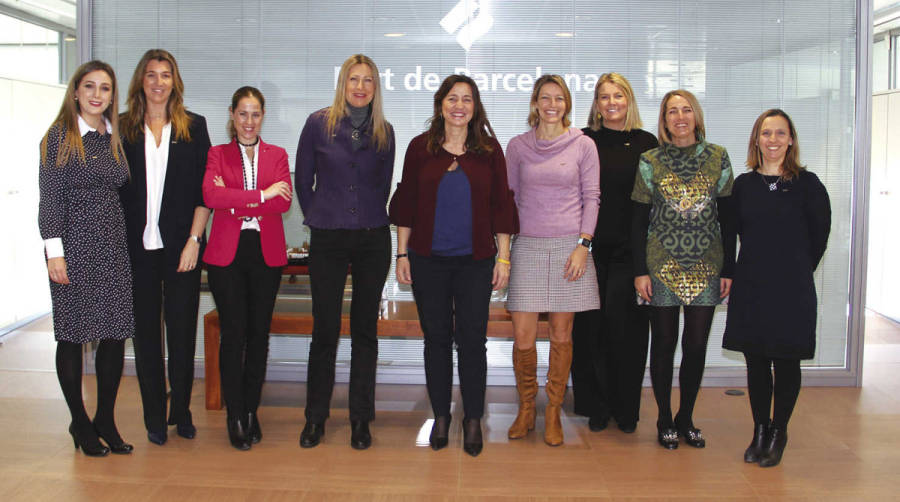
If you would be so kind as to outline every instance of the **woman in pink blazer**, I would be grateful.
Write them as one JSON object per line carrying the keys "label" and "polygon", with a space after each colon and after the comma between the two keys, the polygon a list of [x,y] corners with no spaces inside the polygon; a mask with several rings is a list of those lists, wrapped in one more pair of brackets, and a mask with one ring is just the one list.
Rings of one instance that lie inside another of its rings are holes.
{"label": "woman in pink blazer", "polygon": [[281,214],[289,210],[292,193],[287,153],[282,148],[262,142],[258,136],[264,117],[264,98],[257,88],[243,86],[234,93],[230,109],[231,119],[228,126],[233,141],[210,148],[203,186],[205,204],[214,211],[209,240],[203,259],[208,266],[208,283],[219,312],[221,325],[220,368],[223,392],[227,410],[227,427],[231,445],[240,450],[247,450],[262,437],[257,412],[266,371],[269,329],[276,296],[280,285],[281,269],[286,263],[285,240]]}

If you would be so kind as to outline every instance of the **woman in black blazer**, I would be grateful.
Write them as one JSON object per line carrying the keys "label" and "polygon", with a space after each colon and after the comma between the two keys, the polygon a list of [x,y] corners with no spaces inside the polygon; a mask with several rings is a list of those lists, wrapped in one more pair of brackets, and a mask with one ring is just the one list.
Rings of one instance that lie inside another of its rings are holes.
{"label": "woman in black blazer", "polygon": [[[129,86],[126,111],[120,120],[125,152],[131,171],[131,180],[120,192],[126,220],[128,245],[134,277],[133,292],[137,328],[134,340],[135,359],[149,441],[162,446],[167,440],[167,425],[176,425],[178,435],[190,439],[196,435],[189,407],[193,379],[200,278],[198,263],[204,241],[204,233],[210,212],[203,204],[201,188],[210,142],[204,117],[186,111],[183,102],[183,84],[175,58],[163,49],[150,49],[140,59]],[[161,311],[165,317],[169,383],[171,388],[171,403],[166,421],[166,380],[161,340],[162,332]]]}

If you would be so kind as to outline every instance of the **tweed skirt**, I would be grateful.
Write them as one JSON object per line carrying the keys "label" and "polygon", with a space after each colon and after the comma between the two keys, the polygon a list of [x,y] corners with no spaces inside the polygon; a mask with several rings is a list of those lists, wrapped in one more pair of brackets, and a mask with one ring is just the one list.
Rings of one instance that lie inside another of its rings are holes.
{"label": "tweed skirt", "polygon": [[585,273],[577,281],[570,281],[564,277],[566,262],[577,244],[579,235],[547,238],[520,236],[516,237],[511,250],[511,266],[506,309],[515,312],[579,312],[600,308],[600,298],[595,266],[591,256],[587,256]]}

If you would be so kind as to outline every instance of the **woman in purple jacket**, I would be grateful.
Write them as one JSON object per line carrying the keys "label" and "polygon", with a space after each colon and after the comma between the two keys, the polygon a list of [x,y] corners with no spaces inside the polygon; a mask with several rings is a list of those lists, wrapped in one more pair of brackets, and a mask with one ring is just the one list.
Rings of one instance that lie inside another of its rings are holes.
{"label": "woman in purple jacket", "polygon": [[295,184],[306,225],[311,229],[309,264],[314,322],[309,358],[307,387],[306,424],[301,434],[300,445],[307,448],[316,446],[323,435],[334,383],[336,354],[341,322],[341,311],[348,267],[352,267],[351,340],[352,344],[349,407],[351,426],[351,447],[364,450],[372,444],[368,423],[374,419],[374,395],[377,358],[377,319],[383,286],[390,266],[391,242],[386,207],[392,176],[395,150],[393,129],[383,116],[378,70],[371,58],[358,54],[347,59],[340,69],[333,105],[310,114],[301,133],[296,159]]}

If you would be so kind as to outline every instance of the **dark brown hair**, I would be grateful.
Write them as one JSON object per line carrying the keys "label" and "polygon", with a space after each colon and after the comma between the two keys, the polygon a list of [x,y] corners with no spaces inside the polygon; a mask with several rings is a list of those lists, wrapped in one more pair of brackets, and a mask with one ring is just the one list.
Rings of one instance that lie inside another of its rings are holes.
{"label": "dark brown hair", "polygon": [[467,125],[466,150],[478,153],[491,153],[493,148],[489,138],[496,138],[480,98],[479,90],[473,79],[465,75],[455,74],[446,77],[434,96],[434,113],[428,121],[429,127],[426,133],[428,152],[432,154],[439,152],[445,139],[444,119],[442,113],[443,101],[456,83],[465,83],[470,87],[474,103],[473,116]]}
{"label": "dark brown hair", "polygon": [[[265,99],[261,92],[257,88],[250,86],[244,86],[235,91],[232,98],[230,109],[232,113],[236,110],[241,99],[248,98],[254,98],[259,102],[261,111],[265,112]],[[236,136],[236,131],[234,125],[233,120],[230,116],[226,127],[230,138],[235,140]]]}

